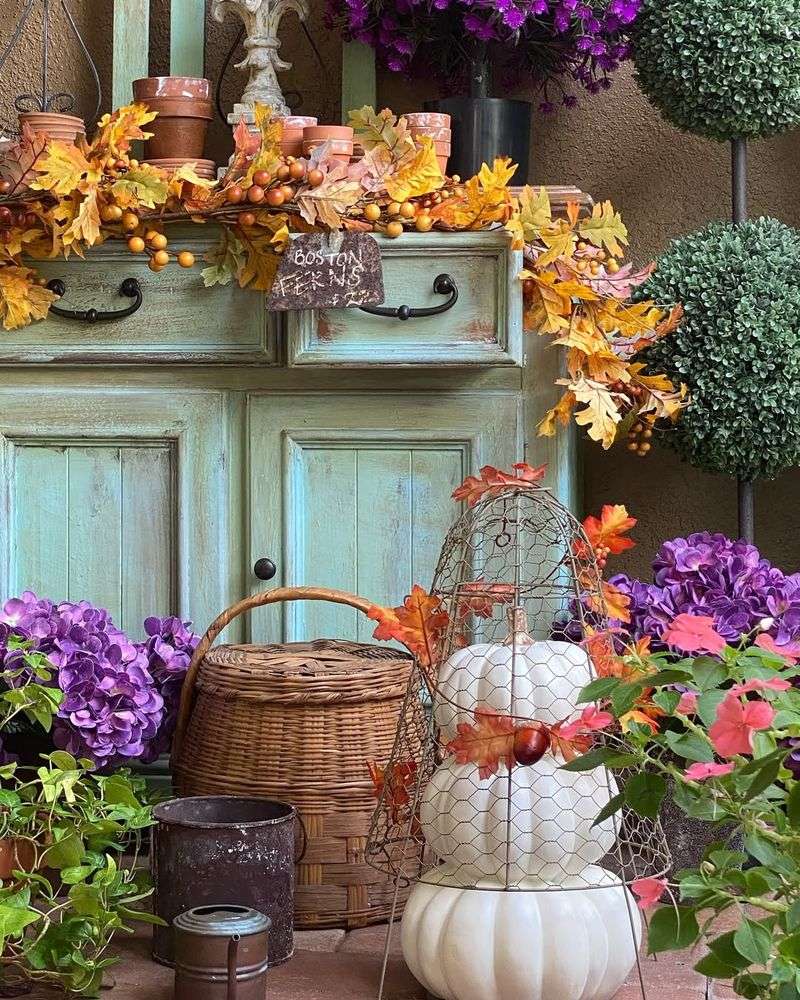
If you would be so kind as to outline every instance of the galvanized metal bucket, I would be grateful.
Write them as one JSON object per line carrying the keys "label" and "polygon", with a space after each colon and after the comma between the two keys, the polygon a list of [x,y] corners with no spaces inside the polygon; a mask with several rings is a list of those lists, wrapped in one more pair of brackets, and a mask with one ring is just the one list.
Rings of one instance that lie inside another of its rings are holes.
{"label": "galvanized metal bucket", "polygon": [[168,926],[154,928],[153,958],[163,964],[172,965],[175,959],[173,922],[178,915],[198,907],[218,906],[221,899],[253,909],[268,917],[271,922],[269,941],[269,966],[275,966],[288,960],[293,954],[294,836],[296,813],[294,807],[282,802],[226,796],[202,796],[170,800],[157,806],[153,812],[159,825],[155,828],[151,864],[155,890],[154,909]]}
{"label": "galvanized metal bucket", "polygon": [[177,916],[174,921],[175,967],[175,1000],[265,1000],[270,921],[265,915],[247,907],[230,904],[195,908]]}

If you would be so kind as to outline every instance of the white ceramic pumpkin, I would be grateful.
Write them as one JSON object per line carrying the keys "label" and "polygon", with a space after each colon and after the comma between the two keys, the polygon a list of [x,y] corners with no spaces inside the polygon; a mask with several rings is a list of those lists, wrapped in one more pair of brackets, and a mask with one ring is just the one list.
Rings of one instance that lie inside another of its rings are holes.
{"label": "white ceramic pumpkin", "polygon": [[473,723],[475,708],[486,707],[524,719],[535,719],[551,725],[574,714],[578,692],[593,678],[586,650],[573,643],[551,640],[534,641],[524,634],[515,636],[513,643],[483,643],[456,650],[440,668],[437,691],[434,698],[435,716],[445,742],[454,739],[459,722]]}
{"label": "white ceramic pumpkin", "polygon": [[589,865],[599,861],[612,849],[615,842],[613,817],[592,828],[593,820],[618,789],[604,768],[588,772],[568,772],[560,769],[561,762],[548,754],[534,765],[513,767],[510,778],[507,770],[482,780],[474,763],[460,765],[452,758],[445,761],[434,773],[423,794],[419,816],[427,844],[440,859],[461,866],[473,873],[473,878],[494,877],[505,879],[507,861],[509,886],[531,876],[559,884],[565,876],[576,875]]}
{"label": "white ceramic pumpkin", "polygon": [[[598,888],[571,889],[544,891],[496,891],[489,880],[478,889],[465,889],[426,882],[418,884],[411,893],[402,918],[402,949],[409,969],[430,994],[442,1000],[610,1000],[624,982],[634,963],[641,937],[641,918],[630,896],[611,874],[592,866],[580,876],[581,885],[589,881]],[[448,881],[446,868],[431,875]]]}

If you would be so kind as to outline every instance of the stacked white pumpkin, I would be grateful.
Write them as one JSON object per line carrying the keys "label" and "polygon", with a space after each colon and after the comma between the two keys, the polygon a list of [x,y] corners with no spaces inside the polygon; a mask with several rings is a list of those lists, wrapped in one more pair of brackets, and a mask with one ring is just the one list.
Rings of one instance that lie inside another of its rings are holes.
{"label": "stacked white pumpkin", "polygon": [[[635,963],[641,932],[639,913],[618,878],[596,864],[615,847],[614,823],[611,818],[592,828],[593,820],[617,790],[604,768],[586,772],[563,771],[563,760],[548,753],[532,765],[501,766],[496,773],[481,778],[476,763],[460,763],[450,754],[435,771],[421,798],[420,821],[429,848],[441,862],[412,891],[402,920],[402,947],[408,967],[430,994],[443,1000],[608,1000],[617,992]],[[551,725],[575,714],[577,694],[591,679],[590,663],[583,648],[567,642],[535,641],[518,626],[505,643],[476,645],[456,651],[441,667],[433,709],[443,745],[456,738],[459,723],[473,724],[478,707]]]}

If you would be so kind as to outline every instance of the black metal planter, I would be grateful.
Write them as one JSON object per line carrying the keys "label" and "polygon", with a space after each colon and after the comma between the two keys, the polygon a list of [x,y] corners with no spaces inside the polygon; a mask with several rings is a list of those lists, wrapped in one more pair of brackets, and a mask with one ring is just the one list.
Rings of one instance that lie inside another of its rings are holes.
{"label": "black metal planter", "polygon": [[168,926],[154,928],[153,957],[162,964],[173,965],[175,957],[173,921],[178,915],[194,908],[212,906],[224,901],[253,909],[267,916],[271,923],[269,938],[269,967],[289,960],[293,952],[294,842],[295,808],[282,802],[226,796],[200,796],[172,800],[157,806],[153,812],[159,824],[155,829],[151,863],[155,888],[154,909]]}
{"label": "black metal planter", "polygon": [[532,105],[525,101],[485,97],[452,97],[426,103],[426,109],[451,115],[452,147],[447,173],[467,178],[477,173],[484,162],[491,165],[496,156],[510,156],[519,166],[512,183],[523,184],[528,181],[532,116]]}

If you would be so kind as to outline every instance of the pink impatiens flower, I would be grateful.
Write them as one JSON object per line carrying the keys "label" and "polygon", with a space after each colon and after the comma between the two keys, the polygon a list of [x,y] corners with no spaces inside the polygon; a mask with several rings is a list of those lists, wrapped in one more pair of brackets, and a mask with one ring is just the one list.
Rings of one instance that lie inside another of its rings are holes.
{"label": "pink impatiens flower", "polygon": [[665,891],[668,883],[665,879],[648,877],[638,879],[632,882],[630,886],[631,890],[638,898],[637,902],[640,909],[645,910],[657,904]]}
{"label": "pink impatiens flower", "polygon": [[792,642],[779,646],[773,637],[767,633],[762,633],[755,639],[755,645],[767,651],[780,656],[791,665],[796,665],[800,660],[800,644]]}
{"label": "pink impatiens flower", "polygon": [[780,692],[788,690],[793,686],[787,681],[778,677],[774,677],[767,679],[755,678],[741,684],[735,685],[729,692],[737,696],[757,691],[768,690]]}
{"label": "pink impatiens flower", "polygon": [[705,616],[680,613],[663,633],[663,641],[684,652],[690,653],[705,652],[719,655],[723,651],[726,645],[725,639],[715,631],[713,618]]}
{"label": "pink impatiens flower", "polygon": [[734,769],[735,765],[732,763],[704,763],[698,762],[692,764],[684,773],[683,777],[689,780],[702,781],[714,777],[720,777],[731,773]]}
{"label": "pink impatiens flower", "polygon": [[596,706],[592,704],[585,707],[579,719],[561,727],[558,734],[565,739],[569,740],[588,731],[598,731],[608,727],[614,722],[614,717],[608,712],[598,710]]}
{"label": "pink impatiens flower", "polygon": [[753,754],[753,735],[756,731],[767,729],[772,723],[775,714],[771,705],[761,700],[750,701],[743,703],[734,693],[729,692],[724,701],[719,705],[715,721],[709,729],[708,733],[715,751],[722,757],[729,757],[738,754]]}
{"label": "pink impatiens flower", "polygon": [[684,691],[681,695],[680,700],[676,708],[676,712],[686,715],[696,715],[698,711],[698,696],[697,692],[691,691]]}

